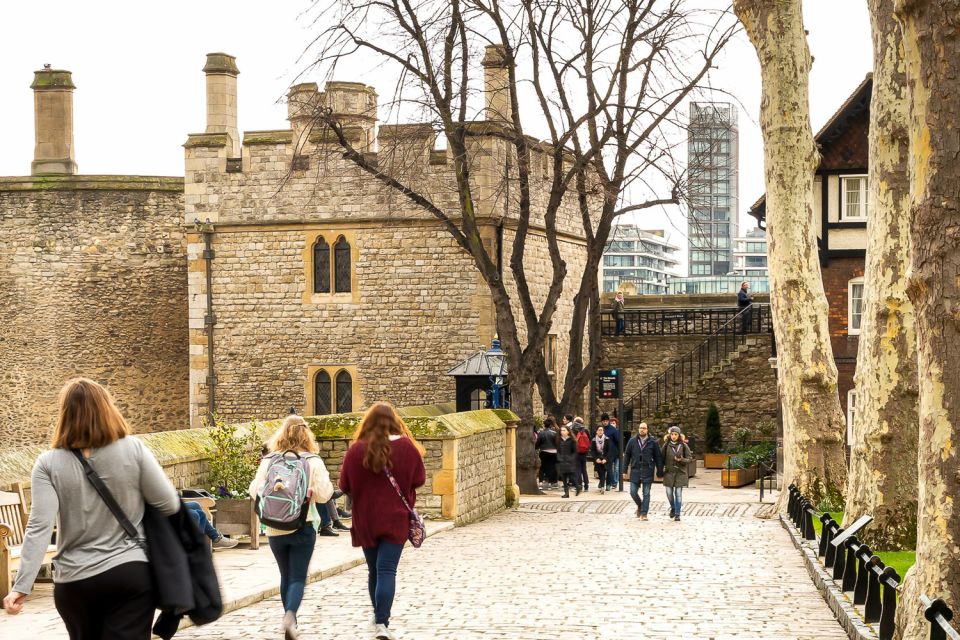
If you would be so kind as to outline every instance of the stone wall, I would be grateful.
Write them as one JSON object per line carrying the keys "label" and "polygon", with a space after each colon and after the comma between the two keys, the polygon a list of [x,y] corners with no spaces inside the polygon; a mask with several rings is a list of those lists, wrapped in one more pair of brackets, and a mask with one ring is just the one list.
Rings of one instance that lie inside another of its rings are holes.
{"label": "stone wall", "polygon": [[491,429],[457,441],[456,494],[456,523],[461,524],[481,520],[498,511],[506,499],[504,479],[504,443],[505,435],[503,429]]}
{"label": "stone wall", "polygon": [[38,444],[48,440],[56,416],[58,391],[66,379],[83,374],[109,386],[130,425],[140,432],[181,428],[188,424],[188,356],[186,243],[181,227],[183,200],[183,179],[128,176],[42,176],[19,178],[0,177],[0,343],[0,441],[5,447]]}

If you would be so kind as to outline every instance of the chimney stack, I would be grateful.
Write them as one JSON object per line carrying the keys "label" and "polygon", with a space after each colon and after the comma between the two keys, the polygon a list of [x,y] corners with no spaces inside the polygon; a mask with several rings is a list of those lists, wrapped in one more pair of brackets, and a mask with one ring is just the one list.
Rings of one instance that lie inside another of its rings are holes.
{"label": "chimney stack", "polygon": [[230,139],[230,157],[240,157],[240,140],[237,124],[237,77],[239,73],[234,56],[219,52],[207,54],[207,60],[203,70],[206,75],[206,92],[207,120],[206,133],[227,133]]}
{"label": "chimney stack", "polygon": [[489,121],[512,122],[512,115],[509,86],[509,73],[510,65],[505,58],[505,48],[501,45],[488,45],[481,63],[484,69],[485,118]]}
{"label": "chimney stack", "polygon": [[73,148],[73,92],[75,88],[70,71],[54,70],[45,64],[43,70],[35,71],[35,77],[31,87],[34,91],[35,119],[35,152],[30,174],[75,174],[77,170]]}

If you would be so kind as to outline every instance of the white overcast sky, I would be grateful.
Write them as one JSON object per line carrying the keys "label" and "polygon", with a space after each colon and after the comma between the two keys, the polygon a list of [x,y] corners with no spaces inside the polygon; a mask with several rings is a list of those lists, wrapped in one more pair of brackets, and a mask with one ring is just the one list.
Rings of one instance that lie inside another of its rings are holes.
{"label": "white overcast sky", "polygon": [[[236,56],[239,69],[239,126],[241,131],[286,128],[285,106],[278,101],[306,64],[300,57],[316,30],[308,0],[266,3],[247,0],[173,0],[162,5],[112,0],[71,1],[49,0],[42,2],[0,2],[0,20],[4,33],[0,43],[0,176],[28,175],[33,152],[32,76],[44,63],[74,72],[75,154],[80,174],[183,175],[183,143],[188,133],[203,131],[205,120],[203,63],[207,52],[223,51]],[[804,15],[814,62],[811,78],[811,120],[816,132],[871,69],[871,45],[866,0],[804,0]],[[711,81],[735,94],[747,111],[740,113],[740,212],[742,229],[754,226],[745,209],[763,192],[762,140],[757,126],[761,80],[755,54],[744,34],[730,47]],[[635,221],[647,228],[666,228],[672,239],[683,245],[684,221],[677,209],[650,213]],[[385,79],[340,67],[336,78],[375,85],[382,96],[393,89]]]}

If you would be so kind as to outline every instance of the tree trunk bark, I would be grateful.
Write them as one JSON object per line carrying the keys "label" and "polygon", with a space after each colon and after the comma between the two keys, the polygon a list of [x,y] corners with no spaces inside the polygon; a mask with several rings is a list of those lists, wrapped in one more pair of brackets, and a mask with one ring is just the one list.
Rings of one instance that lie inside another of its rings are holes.
{"label": "tree trunk bark", "polygon": [[874,46],[874,66],[870,121],[869,202],[867,229],[868,237],[862,319],[856,377],[857,396],[844,526],[866,514],[875,518],[860,536],[872,549],[893,550],[914,549],[916,543],[917,465],[903,463],[916,457],[918,436],[916,342],[913,307],[906,293],[906,271],[909,258],[909,211],[908,140],[909,110],[900,27],[894,16],[894,0],[869,0]]}
{"label": "tree trunk bark", "polygon": [[521,494],[542,494],[537,478],[539,467],[539,459],[533,438],[534,429],[533,410],[533,395],[534,387],[533,382],[516,380],[511,377],[510,386],[511,410],[522,419],[516,431],[517,471],[517,483]]}
{"label": "tree trunk bark", "polygon": [[[844,418],[837,393],[837,372],[833,357],[828,327],[828,306],[822,283],[815,236],[813,180],[819,160],[810,124],[808,86],[811,61],[801,15],[800,0],[735,0],[734,8],[758,54],[762,77],[761,126],[764,142],[766,198],[766,218],[774,326],[778,349],[778,371],[784,411],[784,483],[795,484],[815,503],[826,497],[841,502],[846,472],[843,442]],[[781,492],[780,509],[785,507],[787,491]]]}
{"label": "tree trunk bark", "polygon": [[960,0],[896,0],[896,10],[902,29],[910,107],[910,231],[911,253],[908,292],[915,307],[919,379],[918,528],[916,564],[909,570],[899,599],[897,633],[900,638],[925,638],[929,632],[918,595],[943,598],[954,611],[960,613],[960,452],[957,433],[960,428],[960,188],[960,152],[958,82],[960,75]]}

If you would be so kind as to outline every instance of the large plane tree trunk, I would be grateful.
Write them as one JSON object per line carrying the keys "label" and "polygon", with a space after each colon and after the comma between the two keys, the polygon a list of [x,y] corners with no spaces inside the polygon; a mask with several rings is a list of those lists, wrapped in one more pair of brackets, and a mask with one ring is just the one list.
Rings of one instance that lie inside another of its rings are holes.
{"label": "large plane tree trunk", "polygon": [[784,483],[795,484],[815,502],[825,498],[842,502],[846,471],[843,440],[844,420],[837,389],[837,375],[828,330],[828,306],[822,283],[816,244],[813,183],[818,159],[809,117],[808,83],[811,60],[802,20],[800,0],[735,0],[734,8],[756,50],[762,73],[761,127],[764,141],[767,231],[774,327],[778,350],[778,373],[784,420]]}
{"label": "large plane tree trunk", "polygon": [[907,295],[906,272],[909,256],[909,213],[908,138],[909,110],[900,27],[894,15],[894,0],[869,0],[874,48],[874,64],[870,130],[868,237],[862,322],[856,373],[857,407],[854,422],[850,472],[847,483],[845,525],[866,513],[875,519],[860,537],[874,549],[891,550],[914,549],[916,542],[917,496],[917,466],[904,461],[916,459],[918,433],[916,345],[913,306]]}
{"label": "large plane tree trunk", "polygon": [[903,638],[925,638],[929,632],[918,596],[942,597],[954,611],[960,613],[960,459],[960,275],[960,95],[960,0],[896,0],[897,19],[901,22],[910,106],[910,232],[911,254],[908,292],[915,307],[919,372],[918,527],[916,564],[907,573],[898,609],[898,635]]}

